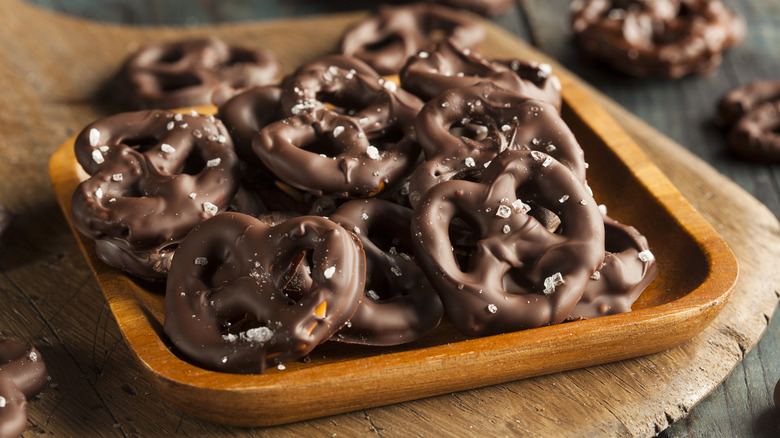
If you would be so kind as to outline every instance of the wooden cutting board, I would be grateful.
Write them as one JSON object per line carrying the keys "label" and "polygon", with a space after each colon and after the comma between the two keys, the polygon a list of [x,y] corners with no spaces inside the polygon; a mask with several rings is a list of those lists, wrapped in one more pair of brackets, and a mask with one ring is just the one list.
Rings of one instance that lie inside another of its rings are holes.
{"label": "wooden cutting board", "polygon": [[[0,18],[0,99],[0,150],[5,158],[0,165],[0,184],[0,200],[20,217],[9,235],[7,248],[0,259],[5,276],[0,285],[19,296],[11,310],[1,310],[0,334],[40,342],[57,386],[31,405],[31,420],[44,430],[69,435],[87,432],[109,434],[115,425],[125,433],[137,432],[151,434],[184,430],[189,434],[239,432],[182,415],[153,395],[131,362],[114,323],[106,320],[101,297],[56,206],[43,169],[54,147],[92,120],[106,114],[88,98],[129,52],[145,41],[207,33],[249,45],[259,45],[285,32],[279,55],[286,70],[291,70],[304,51],[312,57],[331,51],[343,27],[359,17],[351,15],[282,22],[256,23],[193,29],[139,28],[103,25],[56,15],[11,1]],[[713,390],[760,337],[777,303],[780,276],[773,267],[780,254],[780,226],[773,215],[757,201],[695,157],[591,90],[593,94],[727,241],[740,262],[740,281],[727,307],[711,326],[683,346],[645,357],[264,430],[267,435],[282,436],[310,433],[348,435],[380,430],[385,435],[403,435],[422,430],[436,430],[443,434],[471,432],[486,434],[526,432],[554,436],[609,434],[628,436],[651,435],[665,428]],[[491,40],[499,42],[486,50],[514,56],[544,57],[509,35],[486,22]],[[109,411],[93,413],[95,400]],[[80,384],[93,394],[80,395]]]}

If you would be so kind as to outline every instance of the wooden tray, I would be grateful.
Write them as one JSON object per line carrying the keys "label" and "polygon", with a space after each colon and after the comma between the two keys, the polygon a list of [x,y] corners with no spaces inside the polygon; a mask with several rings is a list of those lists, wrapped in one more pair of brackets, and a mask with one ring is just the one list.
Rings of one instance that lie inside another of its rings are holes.
{"label": "wooden tray", "polygon": [[[396,348],[377,348],[328,343],[315,349],[308,364],[292,363],[284,370],[271,369],[262,375],[232,375],[203,370],[179,359],[170,351],[162,334],[162,294],[154,285],[136,282],[96,259],[93,242],[74,232],[125,338],[152,384],[176,407],[194,416],[231,425],[252,426],[280,424],[419,398],[629,358],[664,350],[680,344],[703,330],[722,309],[735,284],[738,270],[736,260],[724,242],[610,117],[572,78],[561,76],[564,89],[564,117],[582,144],[590,166],[587,177],[599,203],[607,204],[611,216],[635,226],[647,236],[662,273],[641,296],[630,313],[478,339],[466,339],[446,323],[421,341]],[[71,139],[59,147],[50,159],[50,175],[59,203],[69,220],[71,193],[84,176],[74,158]],[[295,54],[286,53],[288,68],[296,64]],[[296,63],[309,60],[303,54]]]}

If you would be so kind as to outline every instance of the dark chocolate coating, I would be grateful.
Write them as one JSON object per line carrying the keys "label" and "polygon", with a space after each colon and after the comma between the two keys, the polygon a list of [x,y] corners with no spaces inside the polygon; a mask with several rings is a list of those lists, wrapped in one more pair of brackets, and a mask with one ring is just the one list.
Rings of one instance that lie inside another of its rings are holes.
{"label": "dark chocolate coating", "polygon": [[148,110],[110,116],[87,126],[78,136],[75,143],[76,156],[83,168],[93,176],[78,185],[72,199],[72,215],[74,226],[82,233],[98,241],[96,249],[101,259],[108,264],[138,276],[149,278],[164,278],[175,246],[196,224],[226,209],[238,190],[238,162],[230,138],[221,122],[211,116],[185,115],[159,110]]}
{"label": "dark chocolate coating", "polygon": [[780,162],[780,124],[780,99],[760,105],[738,120],[732,127],[728,136],[728,144],[731,151],[745,160],[756,162],[766,162],[773,163]]}
{"label": "dark chocolate coating", "polygon": [[[252,217],[237,213],[224,213],[200,224],[184,239],[178,249],[169,273],[165,301],[165,316],[164,330],[178,352],[197,365],[212,370],[243,373],[261,373],[266,367],[287,362],[305,356],[317,345],[331,336],[347,322],[359,304],[365,281],[365,259],[358,238],[326,218],[311,216],[297,217],[272,227]],[[292,281],[301,278],[309,281]]]}
{"label": "dark chocolate coating", "polygon": [[[426,191],[439,182],[480,174],[492,159],[503,150],[534,150],[545,153],[562,162],[573,171],[577,181],[585,182],[585,169],[584,154],[576,139],[554,107],[547,103],[531,100],[512,92],[502,89],[491,83],[484,82],[470,87],[448,90],[426,104],[415,120],[417,137],[426,159],[412,174],[410,185],[410,202],[415,207]],[[459,128],[462,132],[458,132],[453,128]]]}
{"label": "dark chocolate coating", "polygon": [[723,51],[741,42],[746,32],[746,27],[743,19],[731,11],[719,0],[587,0],[576,5],[572,21],[575,37],[584,51],[601,59],[615,69],[631,75],[642,77],[649,76],[675,79],[691,74],[704,74],[710,72],[720,64]]}
{"label": "dark chocolate coating", "polygon": [[[593,198],[567,167],[546,154],[536,151],[505,150],[495,158],[477,182],[453,180],[440,183],[429,190],[415,210],[412,227],[416,258],[442,299],[449,319],[458,330],[467,335],[483,336],[559,323],[565,320],[581,297],[591,276],[604,260],[604,227],[601,215]],[[560,227],[553,233],[524,210],[523,203],[540,206],[556,214],[560,220]],[[458,228],[463,237],[456,236],[450,231]]]}
{"label": "dark chocolate coating", "polygon": [[758,80],[736,88],[732,90],[722,97],[719,103],[719,122],[726,126],[731,126],[741,118],[760,106],[766,103],[780,101],[780,80]]}
{"label": "dark chocolate coating", "polygon": [[413,249],[410,230],[412,210],[380,199],[351,200],[337,209],[329,218],[346,229],[355,232],[362,244],[366,257],[366,283],[363,299],[347,325],[337,332],[332,339],[337,341],[373,345],[396,345],[417,340],[437,326],[444,312],[441,301],[422,271],[411,256]]}
{"label": "dark chocolate coating", "polygon": [[493,82],[500,87],[533,99],[553,104],[559,112],[561,107],[560,84],[558,78],[551,74],[551,67],[547,64],[541,64],[517,60],[489,61],[479,54],[460,47],[453,41],[449,39],[440,42],[429,51],[422,51],[409,58],[399,75],[402,86],[425,101],[430,100],[448,89],[471,86],[483,81]]}
{"label": "dark chocolate coating", "polygon": [[236,152],[239,158],[255,168],[263,165],[252,149],[252,140],[264,127],[285,117],[281,107],[281,98],[282,90],[276,86],[258,86],[241,91],[219,106],[217,118],[221,120],[232,137]]}
{"label": "dark chocolate coating", "polygon": [[351,28],[343,35],[341,43],[341,53],[350,56],[354,56],[366,62],[382,75],[397,74],[408,58],[421,50],[426,50],[435,42],[430,35],[443,32],[445,38],[451,38],[463,47],[474,48],[482,42],[485,33],[483,27],[470,17],[452,9],[439,5],[418,3],[404,6],[393,6],[381,5],[374,14]]}
{"label": "dark chocolate coating", "polygon": [[9,375],[18,389],[23,392],[26,397],[30,398],[38,394],[43,391],[48,381],[48,372],[42,356],[33,346],[28,346],[8,339],[4,339],[0,341],[0,372]]}
{"label": "dark chocolate coating", "polygon": [[26,428],[27,424],[27,400],[25,396],[16,386],[14,381],[8,373],[0,371],[0,438],[15,438],[20,436]]}
{"label": "dark chocolate coating", "polygon": [[633,227],[618,222],[607,216],[603,216],[605,228],[605,245],[606,255],[600,269],[590,279],[582,297],[575,307],[571,314],[571,319],[590,318],[628,312],[641,293],[657,275],[658,269],[655,257],[648,261],[642,261],[638,256],[640,252],[649,250],[648,240]]}
{"label": "dark chocolate coating", "polygon": [[264,49],[249,49],[230,45],[216,38],[204,38],[172,42],[148,44],[144,46],[127,59],[111,85],[110,92],[118,93],[114,98],[126,104],[129,109],[142,109],[159,108],[168,109],[210,104],[212,91],[217,87],[243,88],[256,85],[266,85],[275,82],[281,65],[271,51]]}

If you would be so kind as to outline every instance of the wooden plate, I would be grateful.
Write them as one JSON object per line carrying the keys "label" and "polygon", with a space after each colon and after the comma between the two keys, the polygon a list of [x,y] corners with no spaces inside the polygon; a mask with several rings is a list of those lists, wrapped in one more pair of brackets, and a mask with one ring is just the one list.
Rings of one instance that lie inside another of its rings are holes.
{"label": "wooden plate", "polygon": [[[384,348],[327,343],[314,350],[309,363],[289,363],[285,370],[271,369],[262,375],[232,375],[204,370],[182,361],[170,351],[162,332],[162,287],[136,281],[97,260],[93,242],[73,230],[125,338],[151,382],[165,398],[186,413],[216,422],[244,426],[274,425],[367,408],[644,355],[677,346],[703,330],[722,309],[735,285],[738,270],[736,260],[725,243],[597,103],[567,76],[562,76],[565,102],[563,116],[583,146],[589,166],[588,179],[598,202],[606,204],[612,217],[635,226],[646,235],[660,266],[660,275],[640,297],[631,313],[476,339],[465,338],[446,323],[420,341],[400,347]],[[75,188],[85,176],[75,160],[72,138],[57,149],[50,161],[50,175],[58,199],[66,218],[70,219],[70,199]],[[286,51],[287,62],[295,65],[295,56]],[[490,32],[485,47],[491,47]],[[309,60],[301,55],[297,63]]]}

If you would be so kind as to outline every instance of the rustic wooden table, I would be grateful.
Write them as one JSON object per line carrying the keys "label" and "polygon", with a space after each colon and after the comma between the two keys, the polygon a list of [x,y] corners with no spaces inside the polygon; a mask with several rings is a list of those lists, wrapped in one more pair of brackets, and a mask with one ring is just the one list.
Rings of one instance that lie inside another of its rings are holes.
{"label": "rustic wooden table", "polygon": [[[728,4],[746,17],[750,30],[744,43],[726,55],[722,66],[711,76],[684,79],[679,81],[639,80],[611,73],[599,65],[581,58],[571,42],[566,13],[570,0],[521,0],[517,8],[495,19],[498,24],[547,53],[634,114],[697,155],[737,183],[780,216],[780,181],[777,166],[746,164],[726,154],[722,135],[713,125],[714,109],[718,98],[729,89],[754,79],[777,77],[780,61],[776,48],[780,42],[780,4],[774,0],[727,0]],[[772,408],[771,392],[780,375],[780,359],[777,354],[780,341],[780,320],[773,318],[760,342],[739,363],[726,380],[684,418],[672,424],[661,436],[774,436],[779,434],[780,417]],[[189,26],[208,23],[262,19],[350,10],[366,6],[363,2],[345,0],[326,2],[296,0],[255,2],[248,0],[226,1],[215,0],[154,2],[142,0],[117,0],[106,2],[95,0],[27,0],[45,7],[96,20],[143,25],[168,24]],[[73,345],[93,345],[92,351],[69,351],[74,372],[56,382],[57,386],[71,388],[80,385],[91,393],[92,409],[89,416],[58,421],[113,423],[119,435],[154,434],[130,413],[109,411],[106,397],[141,396],[136,388],[148,386],[126,381],[119,383],[102,374],[114,351],[123,347],[116,331],[102,330],[111,320],[104,310],[91,318],[98,321],[93,330],[94,340],[75,339]],[[71,304],[83,299],[84,295],[96,296],[94,281],[88,277],[61,278],[60,282],[44,277],[38,290],[65,288],[70,295],[51,300],[43,293],[26,294],[14,275],[0,278],[0,285],[9,291],[5,306],[22,303],[8,314],[38,312],[46,324],[32,332],[31,340],[68,342],[54,325],[83,322],[82,316],[58,312],[57,308],[74,308]],[[69,263],[64,256],[79,256],[53,249],[48,255],[31,257],[38,265],[30,272],[38,272],[42,265],[53,265],[60,273],[67,274]],[[25,206],[23,210],[31,214],[52,216],[51,222],[61,228],[60,214],[53,205]],[[16,257],[3,256],[0,274],[9,270],[26,271],[14,260],[31,260],[23,251]],[[30,436],[47,430],[46,424],[27,429]],[[16,329],[12,324],[0,327],[0,334]],[[24,251],[12,237],[11,248]],[[88,336],[86,331],[76,331],[72,336]],[[103,429],[85,427],[85,434]],[[121,384],[120,392],[109,388]],[[55,407],[61,411],[70,412],[66,407]],[[58,403],[69,404],[67,397]],[[313,433],[324,434],[315,427]],[[72,133],[61,132],[61,138]],[[373,431],[381,436],[381,428]],[[84,271],[82,266],[72,272]]]}

